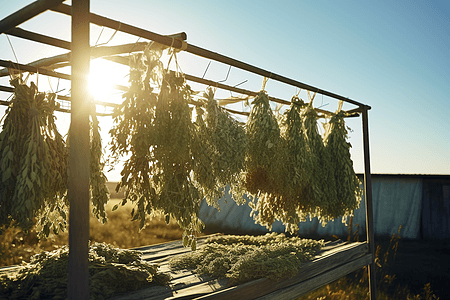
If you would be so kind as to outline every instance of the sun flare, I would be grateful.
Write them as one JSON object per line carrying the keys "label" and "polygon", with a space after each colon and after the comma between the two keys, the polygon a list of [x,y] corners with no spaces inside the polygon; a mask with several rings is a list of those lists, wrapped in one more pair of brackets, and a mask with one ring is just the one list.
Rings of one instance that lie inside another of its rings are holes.
{"label": "sun flare", "polygon": [[106,61],[102,59],[91,60],[89,79],[89,89],[91,94],[95,100],[100,101],[105,101],[110,98],[114,90],[114,85],[117,81],[117,74],[113,67],[113,63]]}

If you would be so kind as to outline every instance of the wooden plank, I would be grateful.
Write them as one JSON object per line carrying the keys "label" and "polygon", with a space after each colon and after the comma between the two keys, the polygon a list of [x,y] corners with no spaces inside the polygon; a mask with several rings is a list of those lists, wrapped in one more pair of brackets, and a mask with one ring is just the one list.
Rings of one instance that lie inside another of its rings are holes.
{"label": "wooden plank", "polygon": [[[142,258],[148,261],[152,261],[167,257],[190,252],[192,248],[188,247],[184,247],[181,240],[177,240],[171,242],[142,247],[130,249],[133,250],[137,250],[142,252]],[[204,236],[197,238],[197,249],[200,249],[205,243],[207,238],[212,236],[221,235],[219,234],[210,235]]]}
{"label": "wooden plank", "polygon": [[330,283],[342,277],[362,268],[370,263],[372,258],[370,253],[357,259],[335,268],[327,272],[305,281],[295,285],[282,289],[276,291],[255,299],[262,300],[278,300],[295,299],[303,295],[320,287]]}
{"label": "wooden plank", "polygon": [[[171,247],[175,248],[176,247],[183,247],[182,245],[182,241],[180,238],[179,240],[175,240],[173,241],[155,244],[150,245],[146,246],[134,247],[136,248],[130,248],[130,250],[134,250],[143,251],[155,249],[166,249]],[[198,243],[203,242],[208,238],[216,236],[224,235],[220,233],[215,233],[217,234],[213,234],[201,236],[198,237],[197,240]]]}
{"label": "wooden plank", "polygon": [[13,266],[0,267],[0,275],[6,274],[11,272],[18,271],[20,267],[20,265],[11,265]]}
{"label": "wooden plank", "polygon": [[352,243],[336,247],[317,256],[311,261],[304,263],[301,267],[298,274],[293,277],[278,281],[274,281],[266,278],[256,280],[243,284],[235,286],[210,294],[206,295],[198,299],[252,299],[263,296],[267,294],[302,282],[324,273],[336,267],[366,255],[367,251],[367,243]]}
{"label": "wooden plank", "polygon": [[[151,287],[122,296],[118,296],[111,299],[117,300],[134,299],[149,299],[153,300],[162,299],[192,299],[196,298],[203,299],[252,299],[277,290],[283,288],[293,285],[325,272],[330,269],[354,258],[360,257],[368,252],[366,243],[349,243],[340,241],[328,242],[321,252],[310,262],[306,262],[301,268],[297,276],[277,282],[264,278],[256,280],[237,286],[229,287],[228,283],[228,279],[212,280],[209,281],[194,274],[190,271],[183,271],[171,272],[168,264],[168,260],[176,255],[179,255],[182,244],[177,242],[170,242],[171,246],[163,245],[157,245],[154,247],[162,249],[167,253],[171,251],[178,254],[167,255],[154,262],[159,264],[161,272],[169,273],[172,277],[171,285],[170,289],[161,289],[161,287]],[[154,246],[144,248],[153,248]]]}
{"label": "wooden plank", "polygon": [[188,279],[193,281],[188,284],[178,283],[169,287],[155,286],[128,293],[122,295],[118,295],[108,299],[109,300],[141,300],[145,299],[148,300],[177,299],[194,299],[226,287],[228,279],[217,279],[209,281],[202,281],[196,276],[193,275]]}
{"label": "wooden plank", "polygon": [[158,297],[160,298],[158,299],[166,299],[163,297],[170,297],[173,293],[173,292],[170,287],[160,286],[153,286],[148,288],[142,289],[135,291],[117,295],[107,299],[110,300],[137,300],[152,299]]}
{"label": "wooden plank", "polygon": [[[172,297],[164,298],[161,299],[196,299],[203,296],[208,295],[217,291],[222,290],[227,287],[228,279],[214,279],[214,280],[203,282],[194,286],[189,287],[175,291]],[[149,298],[149,300],[158,300],[162,298],[160,298]],[[230,299],[241,299],[239,298],[227,298]]]}

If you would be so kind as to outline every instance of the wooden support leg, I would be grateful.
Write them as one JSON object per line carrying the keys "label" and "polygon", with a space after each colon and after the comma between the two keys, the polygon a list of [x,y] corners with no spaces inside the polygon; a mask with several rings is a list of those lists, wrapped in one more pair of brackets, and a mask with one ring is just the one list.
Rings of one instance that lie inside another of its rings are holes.
{"label": "wooden support leg", "polygon": [[90,64],[89,25],[89,0],[72,0],[72,50],[71,63],[72,69],[71,94],[72,98],[71,105],[71,119],[69,147],[69,171],[68,194],[70,204],[69,215],[69,251],[68,296],[70,300],[78,299],[89,300],[88,246],[89,238],[89,181],[90,171],[89,167],[90,147],[89,106],[87,102],[90,98],[88,88],[88,76]]}
{"label": "wooden support leg", "polygon": [[376,300],[376,287],[375,264],[374,262],[375,258],[374,231],[373,228],[373,216],[372,193],[372,187],[370,165],[369,140],[368,123],[368,107],[364,107],[362,115],[363,131],[364,164],[364,185],[366,213],[366,224],[367,240],[369,248],[369,251],[372,255],[372,262],[368,266],[369,290],[371,300]]}

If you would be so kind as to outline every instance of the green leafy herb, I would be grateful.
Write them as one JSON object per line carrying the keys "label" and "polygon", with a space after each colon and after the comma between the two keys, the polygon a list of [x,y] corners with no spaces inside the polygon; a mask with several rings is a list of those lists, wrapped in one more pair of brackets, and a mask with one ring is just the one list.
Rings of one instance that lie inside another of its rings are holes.
{"label": "green leafy herb", "polygon": [[229,278],[231,284],[238,284],[260,278],[268,278],[276,280],[286,277],[295,276],[298,272],[302,262],[309,260],[320,250],[323,245],[323,241],[318,241],[294,237],[288,238],[283,234],[270,233],[263,236],[234,236],[234,235],[214,237],[206,239],[207,244],[197,251],[173,257],[169,262],[171,269],[174,270],[189,269],[200,275],[207,275],[213,278]]}
{"label": "green leafy herb", "polygon": [[[170,275],[158,273],[158,266],[142,260],[140,251],[118,249],[107,244],[93,242],[89,248],[89,273],[90,299],[106,299],[118,293],[128,292],[154,285],[167,285],[170,279]],[[14,271],[6,273],[0,276],[0,298],[11,299],[67,299],[69,247],[64,246],[51,252],[45,252],[32,256],[30,263],[24,263]]]}
{"label": "green leafy herb", "polygon": [[352,215],[354,210],[358,208],[361,200],[362,192],[360,186],[360,182],[354,171],[353,164],[350,153],[351,144],[347,142],[347,138],[348,132],[344,120],[345,114],[343,111],[339,111],[330,119],[327,134],[325,140],[325,149],[328,153],[329,157],[333,158],[331,167],[336,184],[336,189],[338,202],[328,209],[337,212],[333,215],[343,216],[343,222],[346,222],[347,218]]}
{"label": "green leafy herb", "polygon": [[39,93],[36,86],[33,82],[28,87],[19,76],[10,81],[15,89],[14,96],[6,112],[3,129],[0,135],[0,151],[2,155],[0,162],[2,178],[0,185],[0,225],[21,227],[26,233],[35,223],[35,217],[42,228],[41,234],[48,236],[51,230],[56,233],[64,229],[66,225],[67,199],[67,164],[68,152],[64,141],[57,129],[55,123],[54,110],[58,107],[54,94]]}
{"label": "green leafy herb", "polygon": [[339,216],[337,213],[336,205],[338,201],[336,191],[336,183],[333,175],[331,158],[325,148],[322,137],[318,132],[317,121],[317,114],[312,106],[312,102],[306,106],[303,112],[304,116],[304,128],[308,143],[310,159],[311,159],[311,170],[312,176],[311,185],[312,189],[310,192],[311,198],[311,203],[317,208],[312,217],[317,216],[324,227],[328,221],[329,221]]}
{"label": "green leafy herb", "polygon": [[[90,187],[91,199],[93,206],[92,211],[94,216],[103,223],[107,221],[105,206],[109,200],[110,193],[106,184],[107,180],[103,170],[105,165],[103,158],[103,153],[100,133],[99,122],[94,112],[91,116],[92,122],[91,121],[90,160]],[[95,106],[93,106],[93,110],[95,113]]]}
{"label": "green leafy herb", "polygon": [[245,187],[250,194],[255,195],[261,192],[273,193],[277,191],[276,179],[270,171],[275,157],[277,157],[277,148],[280,142],[280,131],[279,126],[270,106],[268,96],[265,91],[260,91],[254,100],[252,109],[247,121],[246,128],[249,144],[246,163],[246,172]]}

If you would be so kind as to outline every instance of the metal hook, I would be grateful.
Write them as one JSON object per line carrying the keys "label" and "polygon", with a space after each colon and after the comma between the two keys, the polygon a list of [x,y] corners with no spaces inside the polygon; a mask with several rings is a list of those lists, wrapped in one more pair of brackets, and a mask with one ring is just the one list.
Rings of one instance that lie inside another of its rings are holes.
{"label": "metal hook", "polygon": [[19,63],[18,59],[14,50],[14,48],[10,40],[8,35],[6,35],[7,39],[9,43],[14,56],[16,60],[17,65]]}
{"label": "metal hook", "polygon": [[233,86],[234,87],[236,87],[243,84],[247,82],[249,80],[245,80]]}
{"label": "metal hook", "polygon": [[325,106],[329,105],[329,103],[324,104],[323,101],[323,93],[322,95],[322,101],[320,106],[317,107],[320,108],[321,108]]}
{"label": "metal hook", "polygon": [[211,63],[211,60],[210,60],[206,68],[202,77],[203,80],[208,70]]}
{"label": "metal hook", "polygon": [[[243,84],[247,82],[249,80],[245,80],[233,86],[234,87],[238,87],[238,86]],[[231,97],[233,97],[232,92],[230,89],[230,93]]]}
{"label": "metal hook", "polygon": [[217,81],[217,83],[226,82],[228,79],[228,77],[230,73],[231,69],[231,65],[230,65],[225,79],[220,81]]}
{"label": "metal hook", "polygon": [[101,31],[102,32],[100,32],[96,42],[95,45],[96,46],[97,46],[101,36],[103,32],[105,27],[103,25]]}

